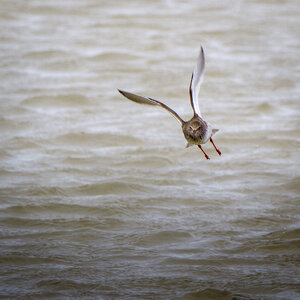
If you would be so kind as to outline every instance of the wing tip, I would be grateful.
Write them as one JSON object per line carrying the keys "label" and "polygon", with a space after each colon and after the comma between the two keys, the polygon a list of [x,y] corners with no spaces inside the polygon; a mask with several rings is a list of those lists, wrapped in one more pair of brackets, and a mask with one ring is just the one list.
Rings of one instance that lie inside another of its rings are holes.
{"label": "wing tip", "polygon": [[200,45],[200,54],[202,57],[204,62],[205,56],[204,49],[202,45]]}
{"label": "wing tip", "polygon": [[129,96],[130,93],[127,92],[123,90],[119,89],[116,90],[118,90],[120,94],[129,99],[130,99]]}

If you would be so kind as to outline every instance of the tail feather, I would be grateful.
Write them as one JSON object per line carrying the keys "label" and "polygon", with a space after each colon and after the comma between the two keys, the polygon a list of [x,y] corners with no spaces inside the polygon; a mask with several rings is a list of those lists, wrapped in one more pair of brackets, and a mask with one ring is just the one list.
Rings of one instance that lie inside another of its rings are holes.
{"label": "tail feather", "polygon": [[217,131],[218,133],[219,129],[213,128],[212,131],[212,135],[214,135]]}

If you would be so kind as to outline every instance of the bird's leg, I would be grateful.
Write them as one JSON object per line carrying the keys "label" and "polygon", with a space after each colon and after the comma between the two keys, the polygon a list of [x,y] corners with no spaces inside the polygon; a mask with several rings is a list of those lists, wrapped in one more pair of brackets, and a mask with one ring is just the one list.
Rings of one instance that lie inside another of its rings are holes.
{"label": "bird's leg", "polygon": [[210,140],[210,141],[213,145],[216,151],[219,155],[221,155],[221,151],[216,147],[211,137]]}
{"label": "bird's leg", "polygon": [[202,148],[201,145],[198,145],[198,146],[203,153],[206,159],[209,160],[210,158],[209,157]]}

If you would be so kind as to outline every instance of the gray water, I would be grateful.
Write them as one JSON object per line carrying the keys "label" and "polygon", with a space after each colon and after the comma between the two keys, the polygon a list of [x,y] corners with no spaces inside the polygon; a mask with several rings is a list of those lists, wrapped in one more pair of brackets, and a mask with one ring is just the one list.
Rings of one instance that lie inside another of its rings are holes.
{"label": "gray water", "polygon": [[[300,299],[299,281],[299,185],[299,123],[300,7],[298,1],[181,1],[177,0],[111,1],[44,1],[40,0],[18,1],[2,0],[0,15],[0,234],[0,297],[14,299]],[[207,162],[198,147],[185,148],[186,143],[178,123],[165,110],[128,101],[117,92],[118,88],[162,100],[187,120],[192,116],[188,92],[189,81],[201,43],[206,53],[206,71],[200,94],[200,105],[204,118],[220,130],[213,139],[222,152],[220,158],[210,144],[203,145],[211,160]]]}

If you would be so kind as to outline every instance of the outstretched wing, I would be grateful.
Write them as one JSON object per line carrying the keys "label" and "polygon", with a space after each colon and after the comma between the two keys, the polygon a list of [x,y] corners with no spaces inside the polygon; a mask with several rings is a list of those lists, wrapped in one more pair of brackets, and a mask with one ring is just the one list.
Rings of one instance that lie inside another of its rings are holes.
{"label": "outstretched wing", "polygon": [[182,125],[184,122],[178,114],[173,110],[169,107],[163,103],[157,100],[150,98],[137,95],[122,90],[118,90],[122,95],[131,100],[137,103],[144,104],[153,105],[157,105],[162,107],[172,114]]}
{"label": "outstretched wing", "polygon": [[200,108],[199,105],[198,96],[200,89],[201,84],[203,80],[203,74],[205,67],[205,60],[204,51],[202,47],[202,45],[200,51],[197,61],[197,63],[194,69],[191,79],[189,93],[190,93],[190,97],[191,105],[195,114],[199,116],[201,116]]}

